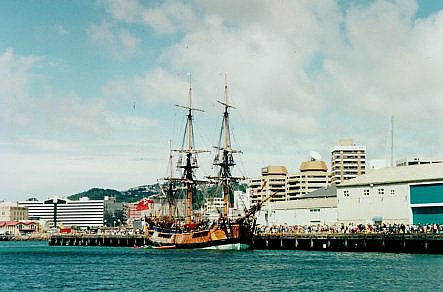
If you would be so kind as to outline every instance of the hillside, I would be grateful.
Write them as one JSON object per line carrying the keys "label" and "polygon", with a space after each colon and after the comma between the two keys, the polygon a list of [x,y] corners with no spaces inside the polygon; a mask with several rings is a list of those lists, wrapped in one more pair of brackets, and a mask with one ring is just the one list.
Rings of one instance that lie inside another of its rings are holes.
{"label": "hillside", "polygon": [[115,197],[116,202],[139,202],[142,198],[150,196],[158,193],[158,185],[156,184],[154,185],[142,186],[138,187],[125,191],[119,191],[111,189],[93,188],[87,191],[69,196],[68,195],[68,199],[73,200],[78,200],[82,197],[87,197],[92,200],[103,200],[105,196],[111,197]]}
{"label": "hillside", "polygon": [[[116,202],[139,202],[142,198],[151,196],[159,193],[159,186],[157,183],[152,185],[148,185],[136,187],[130,189],[126,191],[120,191],[109,189],[93,188],[87,191],[80,193],[68,196],[67,198],[71,200],[78,200],[82,197],[87,197],[91,200],[103,200],[105,196],[111,197],[115,197]],[[194,193],[193,197],[194,207],[199,209],[204,203],[204,197],[210,197],[217,196],[221,194],[220,186],[209,186],[204,189],[200,188]],[[232,191],[236,190],[240,190],[244,192],[246,189],[246,184],[234,184],[230,190],[231,201],[233,200],[232,195]]]}

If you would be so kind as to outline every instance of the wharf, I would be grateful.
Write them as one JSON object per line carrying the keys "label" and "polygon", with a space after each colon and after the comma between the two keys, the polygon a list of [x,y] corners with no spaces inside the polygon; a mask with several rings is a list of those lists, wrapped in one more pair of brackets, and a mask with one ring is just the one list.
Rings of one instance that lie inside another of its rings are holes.
{"label": "wharf", "polygon": [[150,244],[148,240],[145,235],[111,235],[105,234],[101,235],[93,234],[54,234],[49,239],[49,245],[52,246],[103,246],[126,247],[142,246]]}
{"label": "wharf", "polygon": [[434,253],[443,254],[443,235],[437,234],[385,234],[373,233],[365,234],[361,233],[349,234],[336,233],[331,234],[325,233],[319,233],[315,234],[260,234],[253,237],[253,247],[257,249],[282,250],[313,250],[336,251],[369,252],[417,253]]}
{"label": "wharf", "polygon": [[12,239],[12,235],[9,235],[3,234],[1,235],[0,236],[0,241],[8,241]]}
{"label": "wharf", "polygon": [[[260,250],[309,250],[361,252],[382,252],[405,253],[426,253],[443,254],[443,234],[384,234],[372,233],[366,234],[360,233],[350,234],[334,233],[330,234],[326,233],[304,234],[261,234],[253,236],[253,241],[252,248]],[[103,235],[89,234],[54,234],[49,239],[49,246],[104,246],[125,247],[144,246],[150,244],[149,239],[144,235],[115,235],[107,234]]]}

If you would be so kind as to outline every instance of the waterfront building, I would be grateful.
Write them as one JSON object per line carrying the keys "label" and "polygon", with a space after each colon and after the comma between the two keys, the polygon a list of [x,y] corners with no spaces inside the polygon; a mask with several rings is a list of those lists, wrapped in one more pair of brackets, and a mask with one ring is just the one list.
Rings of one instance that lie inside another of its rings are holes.
{"label": "waterfront building", "polygon": [[393,167],[374,170],[337,186],[337,210],[338,222],[346,224],[350,223],[357,224],[366,224],[378,222],[388,223],[419,224],[443,223],[443,164],[420,164],[411,166]]}
{"label": "waterfront building", "polygon": [[39,230],[38,223],[31,221],[26,221],[0,221],[0,233],[3,234],[7,234],[15,236],[26,235],[36,232]]}
{"label": "waterfront building", "polygon": [[116,201],[115,197],[111,197],[105,196],[104,201],[104,225],[109,227],[112,226],[119,226],[125,223],[127,219],[124,212],[123,203],[121,202],[116,202]]}
{"label": "waterfront building", "polygon": [[288,200],[294,200],[298,199],[302,196],[307,194],[315,190],[326,187],[330,184],[330,174],[327,170],[327,166],[325,162],[320,160],[311,159],[310,161],[306,161],[301,163],[299,172],[294,174],[290,174],[287,176],[286,187],[287,196]]}
{"label": "waterfront building", "polygon": [[321,188],[307,194],[302,195],[296,200],[272,202],[266,204],[258,215],[257,223],[263,226],[282,225],[286,225],[295,226],[293,225],[305,226],[321,224],[322,225],[332,225],[337,223],[337,190],[335,186],[331,186]]}
{"label": "waterfront building", "polygon": [[126,224],[130,225],[135,221],[141,220],[145,216],[142,216],[142,212],[141,210],[137,210],[137,204],[139,203],[127,203],[123,205],[124,211],[124,217],[127,218]]}
{"label": "waterfront building", "polygon": [[345,181],[366,173],[366,146],[361,146],[355,145],[352,139],[341,139],[339,142],[339,146],[336,146],[331,149],[331,163],[332,183],[339,185]]}
{"label": "waterfront building", "polygon": [[73,201],[66,199],[53,198],[45,201],[34,201],[36,200],[18,202],[18,205],[24,207],[28,208],[28,215],[31,220],[40,220],[48,222],[50,227],[56,227],[61,226],[70,227],[75,226],[84,228],[89,227],[102,227],[104,220],[104,200],[90,200],[85,197],[77,201]]}
{"label": "waterfront building", "polygon": [[212,198],[208,198],[205,203],[204,207],[205,211],[205,217],[209,219],[210,220],[216,220],[219,218],[222,211],[224,207],[224,202],[222,197],[216,197]]}
{"label": "waterfront building", "polygon": [[286,189],[287,169],[285,166],[270,166],[262,167],[262,176],[250,179],[248,183],[250,190],[250,196],[251,204],[255,204],[261,201],[269,194],[276,192],[276,193],[270,201],[272,202],[279,201],[287,201]]}
{"label": "waterfront building", "polygon": [[28,220],[28,209],[24,207],[20,207],[17,203],[6,202],[2,202],[1,204],[0,202],[0,221],[15,221]]}
{"label": "waterfront building", "polygon": [[434,158],[418,157],[407,157],[402,159],[401,159],[396,162],[396,166],[408,166],[413,165],[426,164],[443,163],[443,159]]}

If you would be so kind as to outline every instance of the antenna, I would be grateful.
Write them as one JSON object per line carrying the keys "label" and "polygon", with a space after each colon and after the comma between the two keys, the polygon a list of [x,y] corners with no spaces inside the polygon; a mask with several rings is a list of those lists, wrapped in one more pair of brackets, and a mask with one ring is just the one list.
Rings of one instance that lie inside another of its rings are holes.
{"label": "antenna", "polygon": [[313,161],[321,161],[321,159],[322,159],[320,154],[318,152],[312,151],[308,154],[310,155],[310,160]]}
{"label": "antenna", "polygon": [[394,167],[394,116],[391,116],[391,145],[390,162],[390,166],[393,167]]}

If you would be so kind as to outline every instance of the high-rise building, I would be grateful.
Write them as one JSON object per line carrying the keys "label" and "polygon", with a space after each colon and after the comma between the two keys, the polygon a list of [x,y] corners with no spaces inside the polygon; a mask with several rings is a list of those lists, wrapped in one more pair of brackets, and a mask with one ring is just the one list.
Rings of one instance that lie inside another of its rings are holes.
{"label": "high-rise building", "polygon": [[250,196],[251,203],[254,204],[262,201],[269,194],[276,193],[270,201],[283,201],[287,200],[286,191],[287,168],[284,166],[267,166],[262,169],[262,175],[259,177],[253,178],[249,180]]}
{"label": "high-rise building", "polygon": [[288,198],[288,200],[296,200],[301,196],[309,193],[320,188],[323,188],[330,184],[330,174],[327,170],[327,166],[324,161],[311,159],[310,161],[306,161],[301,163],[300,168],[300,172],[293,174],[289,174],[287,177],[286,189]]}
{"label": "high-rise building", "polygon": [[43,201],[30,200],[18,202],[19,206],[27,208],[29,219],[34,220],[40,220],[47,221],[51,227],[60,226],[62,225],[68,227],[74,226],[83,227],[92,227],[90,226],[102,227],[104,222],[104,200],[90,200],[86,197],[81,199],[78,201],[73,201],[66,199],[62,199],[54,198]]}
{"label": "high-rise building", "polygon": [[338,146],[333,147],[331,151],[331,169],[332,183],[339,184],[345,181],[366,173],[366,146],[361,146],[355,145],[352,139],[341,139]]}

